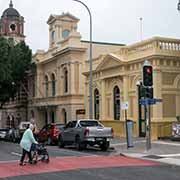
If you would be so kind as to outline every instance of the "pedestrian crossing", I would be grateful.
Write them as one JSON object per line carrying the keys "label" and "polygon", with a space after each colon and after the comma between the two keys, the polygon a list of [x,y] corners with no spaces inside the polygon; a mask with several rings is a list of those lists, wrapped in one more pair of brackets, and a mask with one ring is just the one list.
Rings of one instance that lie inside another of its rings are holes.
{"label": "pedestrian crossing", "polygon": [[51,158],[49,163],[47,164],[42,162],[38,162],[36,165],[32,165],[28,164],[24,166],[19,166],[18,161],[8,162],[0,162],[0,178],[5,178],[9,177],[26,175],[35,174],[36,174],[65,171],[81,169],[100,168],[116,167],[139,166],[157,166],[161,165],[157,162],[150,161],[148,160],[144,160],[122,156],[84,156],[80,157],[77,157]]}

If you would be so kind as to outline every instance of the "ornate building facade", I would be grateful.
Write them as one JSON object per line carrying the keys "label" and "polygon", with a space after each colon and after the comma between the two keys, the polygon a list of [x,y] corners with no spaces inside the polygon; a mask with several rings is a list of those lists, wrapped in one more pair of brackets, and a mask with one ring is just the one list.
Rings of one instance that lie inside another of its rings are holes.
{"label": "ornate building facade", "polygon": [[25,36],[24,35],[24,19],[14,7],[13,9],[13,5],[12,0],[11,0],[9,6],[2,14],[0,21],[0,35],[7,38],[7,39],[11,38],[17,43],[23,40],[24,40]]}
{"label": "ornate building facade", "polygon": [[[49,47],[48,51],[39,50],[34,56],[34,61],[36,62],[37,72],[35,79],[35,95],[29,103],[29,115],[34,114],[37,122],[38,127],[42,127],[44,125],[48,123],[57,122],[65,123],[70,120],[78,118],[82,118],[86,117],[84,98],[85,93],[84,89],[85,78],[82,73],[88,70],[89,66],[85,66],[85,62],[89,60],[89,41],[82,41],[80,33],[77,30],[77,24],[79,19],[69,13],[66,13],[61,15],[51,15],[47,22],[49,26]],[[117,51],[123,44],[117,44],[103,43],[93,42],[93,58],[98,58],[101,54],[105,54],[111,52]]]}
{"label": "ornate building facade", "polygon": [[[144,106],[139,104],[138,102],[140,94],[139,89],[139,84],[142,80],[142,67],[145,60],[148,60],[152,65],[154,70],[153,73],[153,78],[154,98],[162,99],[162,102],[151,106],[151,120],[152,138],[155,139],[162,137],[171,135],[171,128],[172,122],[176,121],[176,116],[180,116],[180,40],[176,39],[171,39],[165,38],[155,37],[132,45],[121,47],[116,53],[108,53],[94,60],[93,69],[93,82],[94,100],[94,118],[100,119],[105,124],[113,127],[117,136],[124,137],[125,135],[125,113],[122,109],[121,106],[123,102],[128,102],[128,119],[134,120],[134,132],[135,136],[145,136],[146,131],[145,128],[145,117]],[[85,102],[86,112],[88,112],[88,104],[89,86],[89,71],[83,73],[86,77],[85,86]]]}

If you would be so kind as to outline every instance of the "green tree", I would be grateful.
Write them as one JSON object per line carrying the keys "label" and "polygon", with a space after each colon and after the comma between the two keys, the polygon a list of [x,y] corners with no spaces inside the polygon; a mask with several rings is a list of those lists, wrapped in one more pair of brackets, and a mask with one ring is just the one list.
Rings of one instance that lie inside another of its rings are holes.
{"label": "green tree", "polygon": [[9,40],[4,39],[6,38],[0,37],[0,108],[2,108],[3,104],[9,100],[11,98],[13,98],[21,84],[25,79],[27,70],[29,70],[31,62],[32,57],[32,53],[30,48],[26,45],[24,41],[21,42],[15,45],[13,41],[11,39]]}

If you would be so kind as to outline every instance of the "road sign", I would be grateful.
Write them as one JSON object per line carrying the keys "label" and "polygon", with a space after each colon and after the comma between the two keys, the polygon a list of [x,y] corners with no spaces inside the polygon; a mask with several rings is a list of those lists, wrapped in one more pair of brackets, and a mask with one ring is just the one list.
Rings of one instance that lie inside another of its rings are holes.
{"label": "road sign", "polygon": [[141,99],[139,100],[139,104],[144,105],[152,105],[157,103],[158,102],[162,102],[162,99],[155,99],[157,98],[151,99],[147,98],[145,99]]}
{"label": "road sign", "polygon": [[122,102],[121,107],[122,110],[127,110],[128,108],[128,102],[126,101],[127,102]]}

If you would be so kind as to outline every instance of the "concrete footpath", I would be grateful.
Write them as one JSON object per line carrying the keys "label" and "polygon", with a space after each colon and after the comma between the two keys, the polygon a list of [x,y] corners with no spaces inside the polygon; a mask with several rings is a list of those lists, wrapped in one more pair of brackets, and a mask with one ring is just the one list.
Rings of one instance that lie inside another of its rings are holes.
{"label": "concrete footpath", "polygon": [[180,166],[180,141],[162,140],[152,141],[151,144],[151,149],[149,150],[146,149],[146,139],[144,138],[140,138],[134,139],[133,143],[134,147],[130,148],[127,148],[127,146],[126,139],[118,139],[116,138],[111,141],[111,147],[115,149],[115,154],[117,155],[121,155],[125,156],[138,158],[151,160],[155,161],[169,164],[176,165]]}

